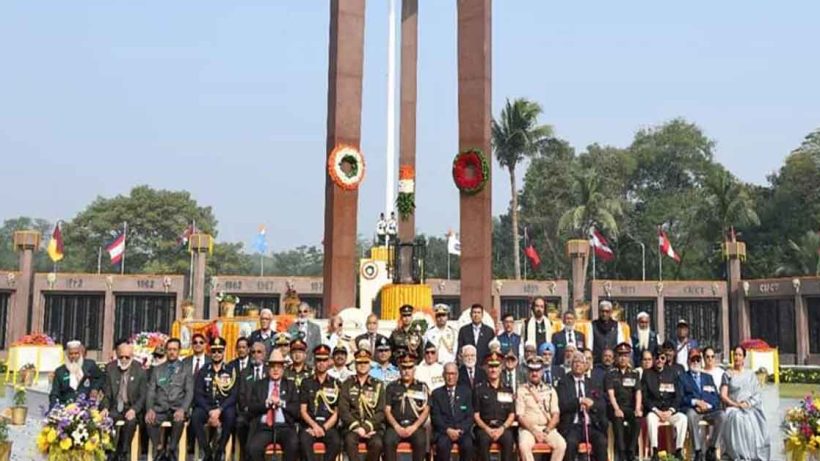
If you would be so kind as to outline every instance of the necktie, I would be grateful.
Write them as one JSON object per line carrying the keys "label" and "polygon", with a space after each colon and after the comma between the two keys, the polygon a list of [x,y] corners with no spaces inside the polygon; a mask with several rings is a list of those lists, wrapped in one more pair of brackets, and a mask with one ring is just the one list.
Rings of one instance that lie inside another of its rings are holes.
{"label": "necktie", "polygon": [[552,382],[551,371],[548,367],[545,373],[546,377],[546,382],[551,385],[552,385]]}
{"label": "necktie", "polygon": [[455,399],[454,388],[449,388],[448,390],[449,398],[449,402],[452,415],[455,411]]}
{"label": "necktie", "polygon": [[256,366],[255,369],[255,381],[257,381],[261,380],[261,366]]}
{"label": "necktie", "polygon": [[195,375],[199,372],[200,368],[200,360],[199,358],[195,358],[194,375]]}
{"label": "necktie", "polygon": [[699,392],[701,389],[701,380],[700,375],[699,373],[695,373],[695,379]]}
{"label": "necktie", "polygon": [[474,380],[474,373],[472,368],[468,368],[468,372],[469,380],[472,387]]}
{"label": "necktie", "polygon": [[[269,408],[267,413],[266,424],[270,427],[272,427],[274,423],[274,410],[271,408]],[[270,396],[268,397],[278,400],[279,394],[278,382],[274,381]]]}
{"label": "necktie", "polygon": [[569,331],[569,335],[568,344],[573,344],[574,346],[575,342],[574,335],[572,331]]}
{"label": "necktie", "polygon": [[121,414],[128,401],[127,391],[128,377],[128,370],[122,371],[121,369],[121,376],[118,394],[117,410]]}
{"label": "necktie", "polygon": [[375,336],[372,332],[370,335],[370,349],[371,355],[373,355],[375,351]]}
{"label": "necktie", "polygon": [[[584,392],[583,380],[576,381],[577,385],[577,394],[579,399],[585,397]],[[578,418],[578,422],[585,425],[585,420],[584,413],[583,409],[579,405]]]}

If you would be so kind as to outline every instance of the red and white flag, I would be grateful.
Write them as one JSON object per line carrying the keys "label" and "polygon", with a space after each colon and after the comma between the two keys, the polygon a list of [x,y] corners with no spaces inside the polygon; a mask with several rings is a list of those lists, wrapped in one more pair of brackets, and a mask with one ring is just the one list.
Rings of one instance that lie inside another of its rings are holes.
{"label": "red and white flag", "polygon": [[115,265],[119,264],[122,260],[125,252],[125,246],[126,242],[125,233],[123,232],[116,237],[113,242],[106,247],[106,251],[110,254],[111,264]]}
{"label": "red and white flag", "polygon": [[525,225],[524,229],[524,233],[525,247],[524,252],[529,261],[532,268],[536,270],[540,267],[541,261],[540,257],[535,248],[533,244],[530,240],[528,236],[527,228]]}
{"label": "red and white flag", "polygon": [[589,238],[589,244],[593,249],[597,258],[599,258],[605,261],[609,261],[613,260],[615,256],[613,251],[608,242],[601,232],[597,230],[593,225],[590,229]]}
{"label": "red and white flag", "polygon": [[659,251],[679,263],[680,259],[679,255],[675,252],[667,235],[666,232],[659,228],[658,235],[659,247]]}

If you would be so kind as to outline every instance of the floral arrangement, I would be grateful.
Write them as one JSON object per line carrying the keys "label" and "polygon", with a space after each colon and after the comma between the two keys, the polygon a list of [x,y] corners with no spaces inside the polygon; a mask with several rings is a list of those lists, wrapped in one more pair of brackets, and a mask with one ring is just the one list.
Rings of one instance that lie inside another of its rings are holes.
{"label": "floral arrangement", "polygon": [[8,422],[6,418],[0,418],[0,444],[7,443],[8,441]]}
{"label": "floral arrangement", "polygon": [[400,217],[404,220],[414,213],[415,207],[415,172],[413,166],[409,165],[400,166],[399,176],[398,195],[396,201],[396,207]]}
{"label": "floral arrangement", "polygon": [[667,452],[667,451],[663,450],[658,452],[658,460],[661,461],[682,461],[678,458],[673,454]]}
{"label": "floral arrangement", "polygon": [[141,332],[129,338],[134,347],[134,359],[143,364],[149,363],[153,352],[157,346],[164,345],[168,339],[168,336],[160,332]]}
{"label": "floral arrangement", "polygon": [[820,384],[820,370],[812,369],[806,369],[790,367],[780,367],[780,379],[782,383],[797,383]]}
{"label": "floral arrangement", "polygon": [[56,405],[47,413],[42,430],[36,439],[36,445],[49,461],[105,461],[107,452],[113,449],[112,443],[113,423],[111,419],[102,415],[96,408],[97,402],[93,399],[87,400],[82,396],[73,403],[66,405]]}
{"label": "floral arrangement", "polygon": [[454,159],[452,170],[454,181],[460,191],[469,194],[474,194],[480,192],[484,187],[488,181],[490,176],[490,168],[488,160],[484,153],[479,149],[472,149],[461,152]]}
{"label": "floral arrangement", "polygon": [[19,407],[25,406],[27,399],[27,391],[25,386],[21,385],[14,385],[14,393],[12,398],[14,406]]}
{"label": "floral arrangement", "polygon": [[792,453],[794,459],[804,459],[807,453],[813,456],[820,454],[820,399],[816,399],[811,395],[804,398],[798,405],[787,410],[784,421],[781,426],[782,431],[785,437],[784,447],[786,453]]}
{"label": "floral arrangement", "polygon": [[22,337],[11,345],[16,346],[29,345],[42,346],[51,346],[55,345],[55,341],[47,335],[42,333],[34,333]]}
{"label": "floral arrangement", "polygon": [[277,332],[287,332],[291,325],[295,324],[296,316],[289,314],[280,314],[275,317],[275,328]]}
{"label": "floral arrangement", "polygon": [[356,190],[363,179],[365,171],[365,165],[363,155],[355,148],[348,145],[337,145],[328,157],[328,173],[333,182],[339,187],[345,190]]}
{"label": "floral arrangement", "polygon": [[224,302],[229,303],[238,304],[240,300],[238,296],[230,294],[226,294],[223,290],[217,294],[216,298],[219,304]]}
{"label": "floral arrangement", "polygon": [[767,344],[764,340],[760,339],[747,339],[741,343],[741,347],[747,350],[767,351],[771,349],[771,346]]}

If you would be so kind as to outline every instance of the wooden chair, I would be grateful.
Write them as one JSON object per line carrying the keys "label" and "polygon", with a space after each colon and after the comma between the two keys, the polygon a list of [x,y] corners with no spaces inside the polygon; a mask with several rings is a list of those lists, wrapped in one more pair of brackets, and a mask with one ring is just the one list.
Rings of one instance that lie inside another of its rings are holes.
{"label": "wooden chair", "polygon": [[[178,453],[178,461],[186,461],[187,449],[187,430],[188,424],[187,422],[183,425],[183,429],[180,437],[179,444],[177,449]],[[160,424],[160,435],[162,440],[164,437],[164,431],[168,430],[172,427],[172,423],[169,421],[165,421]],[[153,461],[153,448],[150,437],[148,443],[147,461]],[[136,436],[135,440],[139,440]]]}

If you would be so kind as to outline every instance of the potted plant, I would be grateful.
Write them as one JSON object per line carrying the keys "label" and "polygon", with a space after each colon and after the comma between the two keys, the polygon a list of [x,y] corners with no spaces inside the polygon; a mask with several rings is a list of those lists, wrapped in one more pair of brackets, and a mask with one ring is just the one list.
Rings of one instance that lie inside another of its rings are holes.
{"label": "potted plant", "polygon": [[8,437],[8,424],[6,418],[0,418],[0,461],[9,461],[12,447],[12,443]]}
{"label": "potted plant", "polygon": [[12,416],[11,421],[13,425],[24,425],[27,417],[26,396],[26,387],[21,385],[16,385],[14,394],[13,395],[13,399]]}
{"label": "potted plant", "polygon": [[27,387],[32,387],[36,371],[35,367],[33,363],[27,363],[21,367],[19,371],[20,381],[23,385]]}
{"label": "potted plant", "polygon": [[234,313],[236,306],[239,302],[239,297],[231,294],[227,294],[224,292],[219,292],[217,295],[217,301],[219,302],[220,310],[220,316],[230,318],[234,317]]}
{"label": "potted plant", "polygon": [[768,379],[768,372],[765,367],[760,367],[755,373],[761,387],[765,385]]}

